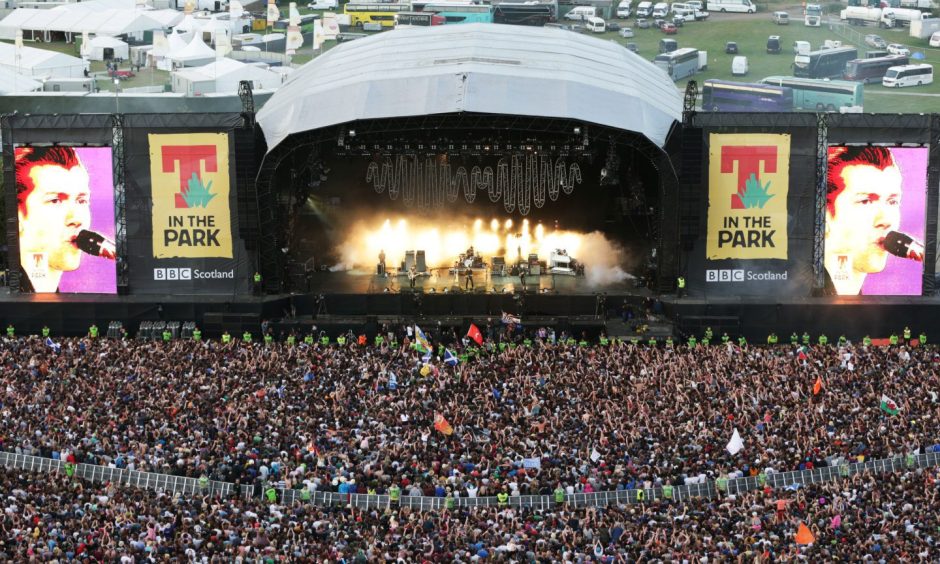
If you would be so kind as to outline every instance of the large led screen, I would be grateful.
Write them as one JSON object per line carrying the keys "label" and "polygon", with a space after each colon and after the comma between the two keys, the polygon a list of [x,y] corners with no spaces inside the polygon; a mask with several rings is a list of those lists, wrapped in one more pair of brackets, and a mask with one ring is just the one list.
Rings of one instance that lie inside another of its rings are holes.
{"label": "large led screen", "polygon": [[115,223],[111,147],[76,147],[54,146],[50,147],[16,147],[15,152],[15,165],[20,261],[24,276],[23,290],[39,293],[116,293],[116,259],[114,245]]}
{"label": "large led screen", "polygon": [[924,249],[927,148],[831,146],[828,152],[828,163],[824,258],[827,288],[835,295],[921,295]]}

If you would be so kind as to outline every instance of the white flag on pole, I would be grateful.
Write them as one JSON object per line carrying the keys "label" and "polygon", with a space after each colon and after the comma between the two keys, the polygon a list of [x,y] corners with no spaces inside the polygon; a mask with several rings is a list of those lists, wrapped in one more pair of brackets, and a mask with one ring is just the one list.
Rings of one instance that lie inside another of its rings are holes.
{"label": "white flag on pole", "polygon": [[730,454],[735,455],[744,448],[744,443],[737,429],[735,428],[732,435],[731,439],[727,445],[726,449]]}

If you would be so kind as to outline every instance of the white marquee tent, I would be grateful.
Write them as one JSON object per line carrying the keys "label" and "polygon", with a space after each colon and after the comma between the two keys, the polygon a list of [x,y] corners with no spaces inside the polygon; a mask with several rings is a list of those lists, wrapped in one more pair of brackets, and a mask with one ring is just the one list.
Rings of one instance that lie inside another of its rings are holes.
{"label": "white marquee tent", "polygon": [[200,34],[196,34],[187,45],[180,49],[172,50],[164,57],[175,67],[193,67],[207,64],[215,60],[216,56],[216,51],[204,43]]}
{"label": "white marquee tent", "polygon": [[127,60],[129,57],[129,47],[127,43],[113,37],[105,36],[96,36],[88,42],[87,47],[83,46],[83,53],[91,60],[96,61],[113,60]]}
{"label": "white marquee tent", "polygon": [[85,73],[89,68],[89,63],[82,59],[65,54],[47,50],[25,46],[19,49],[19,55],[14,44],[0,43],[0,68],[35,78],[85,78]]}
{"label": "white marquee tent", "polygon": [[104,2],[98,0],[60,6],[50,9],[17,8],[0,22],[0,39],[14,40],[17,30],[22,30],[26,38],[40,38],[47,41],[51,40],[51,32],[79,35],[85,32],[96,35],[116,36],[168,28],[182,21],[184,15],[180,12],[169,10],[139,10],[132,7],[114,7],[120,3]]}
{"label": "white marquee tent", "polygon": [[173,91],[192,96],[215,93],[237,93],[240,80],[246,80],[251,81],[254,90],[278,88],[282,82],[282,75],[268,69],[226,58],[221,58],[206,66],[182,69],[173,73],[172,80]]}
{"label": "white marquee tent", "polygon": [[42,82],[35,80],[27,76],[17,73],[6,68],[0,68],[0,94],[22,93],[42,90],[43,85]]}

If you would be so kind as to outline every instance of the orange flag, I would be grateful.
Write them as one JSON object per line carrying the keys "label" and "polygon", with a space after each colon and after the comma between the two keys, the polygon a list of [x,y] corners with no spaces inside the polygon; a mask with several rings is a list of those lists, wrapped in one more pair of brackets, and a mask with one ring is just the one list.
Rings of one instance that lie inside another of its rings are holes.
{"label": "orange flag", "polygon": [[805,545],[811,544],[815,541],[815,537],[809,529],[802,521],[799,525],[798,530],[795,536],[795,543]]}
{"label": "orange flag", "polygon": [[817,379],[813,387],[813,393],[814,395],[818,395],[822,389],[823,386],[822,381],[820,376],[817,376]]}
{"label": "orange flag", "polygon": [[443,434],[448,436],[453,434],[453,429],[451,425],[441,413],[436,413],[434,420],[434,428]]}

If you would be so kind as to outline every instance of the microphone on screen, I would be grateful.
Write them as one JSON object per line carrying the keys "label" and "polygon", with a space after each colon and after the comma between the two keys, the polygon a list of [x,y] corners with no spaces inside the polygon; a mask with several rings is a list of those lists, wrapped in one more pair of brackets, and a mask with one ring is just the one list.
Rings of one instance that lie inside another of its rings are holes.
{"label": "microphone on screen", "polygon": [[917,241],[907,234],[895,231],[891,231],[884,237],[883,246],[887,252],[895,256],[921,262],[923,262],[925,255],[925,249],[923,244]]}
{"label": "microphone on screen", "polygon": [[99,257],[116,260],[116,251],[115,244],[104,236],[99,233],[87,230],[83,230],[78,233],[73,242],[79,250],[88,254]]}

